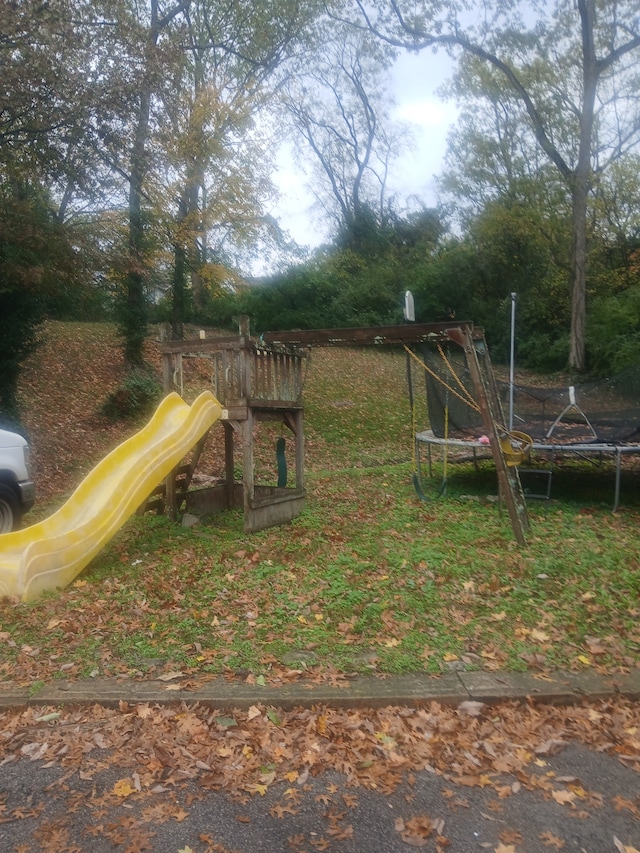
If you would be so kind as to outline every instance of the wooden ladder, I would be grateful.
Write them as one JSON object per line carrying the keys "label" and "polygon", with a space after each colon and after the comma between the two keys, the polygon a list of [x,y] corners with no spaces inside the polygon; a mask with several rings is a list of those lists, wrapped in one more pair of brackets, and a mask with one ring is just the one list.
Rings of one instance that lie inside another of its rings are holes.
{"label": "wooden ladder", "polygon": [[517,467],[508,465],[503,452],[502,442],[509,436],[504,425],[504,416],[484,335],[480,337],[473,335],[471,327],[463,326],[447,330],[447,335],[464,350],[471,377],[474,384],[476,400],[479,406],[485,431],[490,440],[490,445],[497,473],[500,494],[505,500],[516,540],[520,546],[525,546],[530,527],[524,494],[521,484]]}

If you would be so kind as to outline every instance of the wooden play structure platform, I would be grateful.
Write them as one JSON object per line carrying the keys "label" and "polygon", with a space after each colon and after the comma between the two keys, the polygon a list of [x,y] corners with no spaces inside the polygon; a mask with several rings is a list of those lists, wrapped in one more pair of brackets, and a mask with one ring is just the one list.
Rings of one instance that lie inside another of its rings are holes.
{"label": "wooden play structure platform", "polygon": [[[302,389],[307,351],[293,345],[268,344],[250,336],[248,322],[243,317],[239,335],[164,342],[159,347],[162,356],[164,392],[182,391],[183,365],[184,359],[206,359],[210,363],[213,391],[223,408],[222,418],[225,446],[225,482],[214,486],[188,492],[206,437],[197,446],[188,465],[180,467],[166,480],[163,497],[166,508],[173,516],[184,502],[188,511],[212,514],[229,508],[242,508],[245,530],[251,532],[289,521],[301,512],[305,501],[304,474],[304,435]],[[262,485],[256,482],[254,458],[256,425],[261,421],[276,421],[287,427],[294,439],[294,485]],[[242,482],[236,482],[234,461],[237,449],[242,458]]]}

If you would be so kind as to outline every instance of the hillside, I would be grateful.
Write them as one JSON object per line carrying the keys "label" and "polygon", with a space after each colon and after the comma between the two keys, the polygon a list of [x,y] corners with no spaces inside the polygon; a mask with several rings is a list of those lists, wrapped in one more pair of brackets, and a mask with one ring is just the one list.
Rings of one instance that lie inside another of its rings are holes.
{"label": "hillside", "polygon": [[[128,422],[110,423],[99,411],[101,405],[125,374],[116,330],[112,324],[94,324],[49,322],[43,330],[41,345],[23,369],[19,393],[23,419],[31,441],[34,472],[38,491],[38,506],[29,518],[34,518],[69,493],[98,460],[142,425]],[[306,449],[306,465],[309,470],[337,469],[409,459],[411,455],[409,409],[406,397],[403,354],[377,351],[314,349],[309,360],[304,390]],[[222,428],[213,431],[200,467],[200,475],[207,478],[221,475],[223,462]],[[191,362],[184,395],[188,400],[209,383],[209,368],[205,362]],[[157,340],[153,329],[147,344],[147,361],[161,374]],[[269,439],[257,461],[265,470],[274,465],[272,447]]]}

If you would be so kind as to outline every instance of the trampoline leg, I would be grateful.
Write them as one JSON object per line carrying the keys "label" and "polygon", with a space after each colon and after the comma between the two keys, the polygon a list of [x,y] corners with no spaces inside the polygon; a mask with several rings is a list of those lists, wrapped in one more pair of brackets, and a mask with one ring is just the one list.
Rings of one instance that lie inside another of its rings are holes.
{"label": "trampoline leg", "polygon": [[622,456],[618,449],[616,456],[616,467],[615,482],[614,503],[613,510],[614,514],[617,510],[619,505],[620,491],[621,469],[621,460]]}

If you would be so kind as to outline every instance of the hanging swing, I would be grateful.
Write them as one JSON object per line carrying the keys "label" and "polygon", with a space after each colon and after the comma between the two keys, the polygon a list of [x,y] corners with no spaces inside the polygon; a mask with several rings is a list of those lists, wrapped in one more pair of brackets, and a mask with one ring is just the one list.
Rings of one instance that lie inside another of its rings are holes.
{"label": "hanging swing", "polygon": [[522,432],[513,430],[500,435],[500,443],[503,455],[507,466],[511,467],[515,467],[519,465],[529,457],[533,442],[530,436]]}

